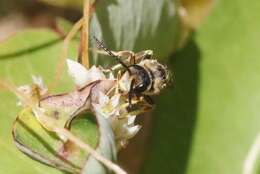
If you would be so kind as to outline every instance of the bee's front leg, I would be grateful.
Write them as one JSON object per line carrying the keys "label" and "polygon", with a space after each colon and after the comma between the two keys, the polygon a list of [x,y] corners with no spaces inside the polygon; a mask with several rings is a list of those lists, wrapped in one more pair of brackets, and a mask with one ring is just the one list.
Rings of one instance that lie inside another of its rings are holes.
{"label": "bee's front leg", "polygon": [[146,95],[142,95],[144,99],[149,105],[153,106],[154,105],[154,101],[153,100],[150,96]]}
{"label": "bee's front leg", "polygon": [[[119,58],[123,58],[123,62],[125,62],[128,66],[131,65],[136,64],[136,60],[135,53],[131,51],[125,50],[127,51],[122,51],[114,52],[116,56],[121,57]],[[123,66],[120,64],[118,64],[114,66],[110,69],[114,70],[117,70],[121,68]]]}
{"label": "bee's front leg", "polygon": [[129,105],[127,109],[129,111],[131,111],[133,108],[132,102],[132,98],[133,98],[135,94],[134,85],[135,81],[133,78],[130,85],[130,90],[128,94],[128,99]]}

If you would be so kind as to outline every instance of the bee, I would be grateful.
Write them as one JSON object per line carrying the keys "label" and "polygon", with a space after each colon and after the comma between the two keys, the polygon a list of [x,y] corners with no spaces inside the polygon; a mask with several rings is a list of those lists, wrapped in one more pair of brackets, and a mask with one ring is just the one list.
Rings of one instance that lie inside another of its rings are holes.
{"label": "bee", "polygon": [[[142,97],[149,105],[153,105],[154,103],[151,96],[158,95],[167,85],[171,80],[171,74],[167,67],[159,62],[154,58],[152,50],[147,50],[136,53],[136,54],[131,51],[123,51],[115,52],[110,50],[105,46],[103,42],[102,42],[95,37],[94,38],[97,43],[97,48],[104,50],[106,54],[115,58],[119,63],[119,64],[109,69],[113,71],[122,67],[125,69],[118,81],[119,90],[123,94],[128,95],[129,109],[132,109],[133,105],[132,104],[132,97],[138,97],[138,98]],[[125,61],[120,59],[124,57],[128,58]]]}

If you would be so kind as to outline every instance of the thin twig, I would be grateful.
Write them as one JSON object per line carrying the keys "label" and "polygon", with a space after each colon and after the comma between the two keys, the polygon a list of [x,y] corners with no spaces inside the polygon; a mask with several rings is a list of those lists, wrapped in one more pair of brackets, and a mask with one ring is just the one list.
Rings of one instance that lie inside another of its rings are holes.
{"label": "thin twig", "polygon": [[60,128],[57,128],[56,131],[58,132],[69,139],[69,140],[73,142],[81,148],[92,155],[94,158],[102,163],[108,168],[112,170],[117,174],[127,174],[124,170],[117,165],[111,161],[107,159],[104,157],[94,149],[90,146],[79,139],[70,132],[68,130]]}
{"label": "thin twig", "polygon": [[92,3],[90,7],[90,3],[89,0],[86,0],[87,3],[86,4],[84,7],[84,16],[75,24],[74,25],[70,32],[69,32],[64,40],[61,54],[59,58],[53,82],[49,85],[48,85],[50,90],[56,87],[58,84],[60,80],[62,72],[64,68],[65,62],[66,57],[67,59],[69,44],[72,39],[84,24],[85,28],[87,25],[87,32],[84,34],[86,38],[85,39],[85,47],[83,43],[83,50],[86,49],[86,50],[81,52],[86,55],[84,55],[84,58],[82,58],[82,60],[83,65],[87,68],[89,68],[88,50],[89,44],[88,45],[89,30],[89,22],[90,18],[95,11],[98,0],[95,0],[93,4]]}

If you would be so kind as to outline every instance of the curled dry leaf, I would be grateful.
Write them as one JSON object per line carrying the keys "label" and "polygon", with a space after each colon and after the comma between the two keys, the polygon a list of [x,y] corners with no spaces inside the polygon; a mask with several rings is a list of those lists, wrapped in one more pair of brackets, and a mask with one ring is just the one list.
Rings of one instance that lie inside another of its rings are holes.
{"label": "curled dry leaf", "polygon": [[[104,119],[100,118],[94,121],[96,117],[86,116],[83,111],[89,110],[91,99],[95,100],[96,94],[96,90],[105,92],[110,88],[105,88],[108,86],[111,88],[115,81],[97,81],[91,83],[80,89],[70,93],[45,97],[39,103],[41,109],[43,109],[46,116],[51,118],[56,121],[55,125],[61,127],[65,127],[71,131],[76,136],[88,144],[90,144],[101,152],[104,157],[111,160],[116,160],[116,149],[114,142],[113,131],[112,131],[109,123]],[[59,137],[54,133],[45,129],[43,123],[39,121],[30,107],[25,107],[19,114],[14,124],[13,131],[13,137],[18,148],[23,152],[34,159],[46,164],[67,172],[78,173],[84,168],[84,171],[95,170],[99,171],[102,170],[104,174],[106,170],[103,165],[91,158],[87,158],[88,154],[77,146],[77,145],[64,138]],[[88,165],[88,161],[94,162],[96,164],[89,169],[89,167],[84,167]]]}
{"label": "curled dry leaf", "polygon": [[[42,126],[35,117],[30,109],[26,108],[20,112],[14,124],[13,131],[13,135],[15,143],[19,150],[20,150],[32,158],[43,163],[67,172],[75,173],[79,173],[86,160],[87,154],[82,150],[73,144],[68,141],[64,142],[58,137],[55,134],[48,131],[42,127]],[[95,121],[91,120],[91,117],[83,117],[71,124],[71,131],[73,132],[84,141],[94,147],[97,146],[98,134],[98,129],[96,125]],[[81,129],[84,128],[89,131]]]}

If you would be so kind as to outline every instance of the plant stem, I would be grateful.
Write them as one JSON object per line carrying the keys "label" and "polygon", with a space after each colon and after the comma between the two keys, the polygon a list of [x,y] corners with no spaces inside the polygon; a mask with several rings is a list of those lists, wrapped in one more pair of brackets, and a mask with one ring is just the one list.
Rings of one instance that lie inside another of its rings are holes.
{"label": "plant stem", "polygon": [[72,28],[64,40],[61,54],[58,60],[58,62],[53,82],[49,85],[48,89],[50,89],[50,90],[56,87],[59,81],[60,80],[61,74],[64,68],[66,57],[67,59],[69,44],[70,42],[76,34],[81,27],[82,27],[84,18],[81,18]]}
{"label": "plant stem", "polygon": [[90,4],[89,0],[85,0],[84,4],[83,15],[83,20],[82,35],[81,46],[82,54],[82,58],[81,58],[83,66],[85,66],[88,70],[89,68],[89,55],[88,51],[89,45],[89,27],[90,11]]}

